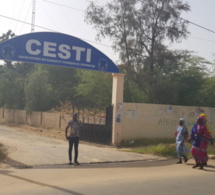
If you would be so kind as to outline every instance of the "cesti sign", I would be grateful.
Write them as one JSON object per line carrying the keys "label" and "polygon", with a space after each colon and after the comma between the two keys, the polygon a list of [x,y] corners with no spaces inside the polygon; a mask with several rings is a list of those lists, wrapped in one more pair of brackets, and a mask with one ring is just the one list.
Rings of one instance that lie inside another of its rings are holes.
{"label": "cesti sign", "polygon": [[49,32],[37,32],[35,33],[31,33],[15,37],[6,41],[0,43],[0,59],[3,60],[15,61],[36,63],[37,64],[43,64],[50,65],[67,67],[92,70],[98,71],[115,73],[119,73],[119,69],[107,56],[91,45],[85,42],[78,38],[68,35],[59,33]]}

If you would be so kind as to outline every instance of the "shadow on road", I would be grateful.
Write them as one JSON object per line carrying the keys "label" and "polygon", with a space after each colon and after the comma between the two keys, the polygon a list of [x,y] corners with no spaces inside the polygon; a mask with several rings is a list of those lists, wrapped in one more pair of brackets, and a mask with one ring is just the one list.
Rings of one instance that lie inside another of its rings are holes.
{"label": "shadow on road", "polygon": [[[215,171],[215,166],[213,165],[208,164],[208,165],[203,167],[205,168],[201,171],[212,172],[214,173]],[[187,165],[191,167],[194,166],[194,163],[187,163]],[[196,168],[194,169],[198,169],[200,168]],[[209,162],[210,164],[210,161]]]}
{"label": "shadow on road", "polygon": [[12,171],[4,170],[0,170],[0,174],[6,176],[20,180],[33,184],[34,184],[44,187],[48,187],[59,191],[68,193],[74,195],[84,195],[79,193],[78,193],[71,190],[65,189],[57,186],[51,185],[44,183],[36,181],[30,179],[26,179],[26,178],[10,174],[12,173]]}

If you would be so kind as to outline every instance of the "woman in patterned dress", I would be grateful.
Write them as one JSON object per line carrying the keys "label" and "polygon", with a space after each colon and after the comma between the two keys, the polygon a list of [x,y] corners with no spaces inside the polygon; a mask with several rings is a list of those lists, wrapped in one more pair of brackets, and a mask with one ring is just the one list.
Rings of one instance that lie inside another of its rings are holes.
{"label": "woman in patterned dress", "polygon": [[196,165],[193,166],[193,168],[200,167],[200,169],[203,169],[203,165],[207,162],[208,158],[206,148],[207,150],[207,145],[209,140],[211,140],[211,137],[208,131],[207,130],[205,120],[203,116],[199,116],[201,117],[198,117],[197,122],[192,129],[191,134],[191,139],[193,140],[192,147],[191,151],[192,155],[196,162]]}

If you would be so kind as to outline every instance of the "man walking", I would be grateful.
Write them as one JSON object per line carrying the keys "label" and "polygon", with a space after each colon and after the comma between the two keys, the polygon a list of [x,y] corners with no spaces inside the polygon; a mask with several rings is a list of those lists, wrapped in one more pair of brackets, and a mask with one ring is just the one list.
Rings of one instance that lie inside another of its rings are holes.
{"label": "man walking", "polygon": [[[78,119],[78,115],[79,114],[75,113],[73,115],[73,120],[71,120],[69,121],[67,126],[65,130],[65,134],[67,141],[68,139],[69,144],[69,148],[68,152],[69,156],[69,164],[72,165],[72,154],[73,144],[74,146],[75,155],[74,158],[74,165],[80,165],[78,161],[78,148],[80,135],[81,127],[81,123]],[[68,134],[68,129],[70,128],[69,137]]]}

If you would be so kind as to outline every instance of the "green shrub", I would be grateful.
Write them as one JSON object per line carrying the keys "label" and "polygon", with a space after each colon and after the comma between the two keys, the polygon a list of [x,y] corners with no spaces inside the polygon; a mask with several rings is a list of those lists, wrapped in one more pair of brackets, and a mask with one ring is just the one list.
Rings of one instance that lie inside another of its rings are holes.
{"label": "green shrub", "polygon": [[124,141],[121,142],[120,147],[127,147],[125,148],[129,147],[129,148],[149,146],[153,145],[164,144],[171,144],[175,143],[174,137],[173,139],[169,138],[142,138],[140,139],[136,139],[132,140]]}
{"label": "green shrub", "polygon": [[144,147],[138,148],[132,148],[132,150],[130,151],[143,154],[152,154],[160,156],[171,157],[177,157],[175,144],[160,144],[156,145],[152,145]]}
{"label": "green shrub", "polygon": [[[144,139],[130,140],[125,142],[125,141],[121,143],[121,147],[126,148],[128,148],[124,151],[133,152],[134,152],[142,154],[152,154],[160,156],[177,158],[176,148],[175,141],[174,139],[162,138],[164,139],[158,138],[142,138]],[[208,147],[207,151],[209,155],[215,155],[215,149],[214,145],[208,144]],[[191,149],[192,146],[191,143],[186,142],[186,146]],[[190,152],[188,155],[187,153],[188,158],[192,158],[192,156]]]}

